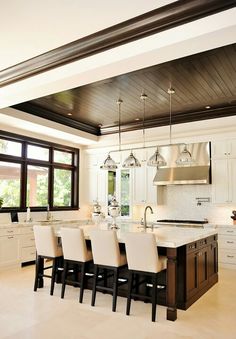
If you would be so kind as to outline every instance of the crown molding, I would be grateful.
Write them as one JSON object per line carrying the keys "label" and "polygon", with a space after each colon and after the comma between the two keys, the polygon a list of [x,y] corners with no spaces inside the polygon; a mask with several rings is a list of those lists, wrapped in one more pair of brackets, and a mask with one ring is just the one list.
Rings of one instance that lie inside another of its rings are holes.
{"label": "crown molding", "polygon": [[0,87],[5,86],[30,77],[53,69],[98,53],[121,45],[186,23],[235,7],[235,0],[186,0],[180,0],[146,13],[82,38],[22,62],[0,71]]}

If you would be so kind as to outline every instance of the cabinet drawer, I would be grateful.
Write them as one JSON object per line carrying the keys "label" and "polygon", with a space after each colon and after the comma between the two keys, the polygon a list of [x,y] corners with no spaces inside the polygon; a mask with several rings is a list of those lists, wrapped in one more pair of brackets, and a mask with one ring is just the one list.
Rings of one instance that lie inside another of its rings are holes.
{"label": "cabinet drawer", "polygon": [[219,254],[219,262],[221,263],[232,264],[236,264],[236,252],[230,251],[221,251],[220,249]]}
{"label": "cabinet drawer", "polygon": [[0,229],[0,236],[4,236],[13,235],[19,234],[19,229],[15,228],[4,228]]}
{"label": "cabinet drawer", "polygon": [[21,227],[20,230],[20,234],[33,234],[33,226],[28,226],[30,227]]}
{"label": "cabinet drawer", "polygon": [[36,256],[36,251],[35,247],[26,247],[21,249],[21,262],[31,261],[35,260]]}
{"label": "cabinet drawer", "polygon": [[35,246],[35,242],[34,235],[32,234],[27,234],[29,235],[25,235],[21,237],[21,247],[26,247]]}
{"label": "cabinet drawer", "polygon": [[232,237],[224,235],[220,235],[219,238],[219,248],[234,249],[236,250],[236,237],[232,236]]}
{"label": "cabinet drawer", "polygon": [[236,236],[236,228],[228,227],[226,228],[218,228],[217,231],[218,229],[218,234],[221,235],[221,234],[224,235],[232,235]]}
{"label": "cabinet drawer", "polygon": [[197,248],[197,242],[192,242],[194,243],[187,244],[187,252],[189,253],[195,251]]}

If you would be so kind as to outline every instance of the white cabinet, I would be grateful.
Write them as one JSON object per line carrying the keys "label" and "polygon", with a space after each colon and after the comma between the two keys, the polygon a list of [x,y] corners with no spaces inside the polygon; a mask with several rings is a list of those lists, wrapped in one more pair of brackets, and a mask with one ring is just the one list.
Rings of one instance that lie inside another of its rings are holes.
{"label": "white cabinet", "polygon": [[217,204],[227,203],[227,204],[236,202],[236,159],[218,159],[216,160],[212,160],[212,184],[213,202]]}
{"label": "white cabinet", "polygon": [[156,168],[147,166],[147,158],[150,157],[150,154],[142,151],[134,155],[136,155],[137,156],[141,163],[141,167],[140,168],[136,168],[132,171],[134,171],[133,176],[133,203],[138,205],[141,204],[156,204],[157,202],[157,187],[153,184],[153,180],[156,173]]}
{"label": "white cabinet", "polygon": [[89,204],[94,204],[97,200],[101,204],[107,204],[107,171],[100,169],[100,165],[103,163],[99,163],[100,160],[104,161],[106,157],[101,156],[97,157],[96,155],[86,155],[84,160],[88,162],[84,166],[84,181],[81,183],[83,184],[84,198],[85,202]]}
{"label": "white cabinet", "polygon": [[27,227],[22,227],[20,230],[20,259],[21,263],[25,263],[27,262],[34,261],[36,256],[36,251],[34,235],[32,226],[25,226]]}
{"label": "white cabinet", "polygon": [[211,143],[212,157],[213,159],[232,158],[236,158],[236,139],[234,139],[230,140],[216,141]]}
{"label": "white cabinet", "polygon": [[8,228],[4,229],[1,229],[0,236],[0,268],[6,268],[14,266],[17,266],[20,262],[20,241],[18,233],[18,229],[12,228]]}
{"label": "white cabinet", "polygon": [[219,257],[219,261],[220,265],[229,268],[236,269],[236,227],[234,226],[226,226],[224,227],[222,226],[218,228],[218,237]]}

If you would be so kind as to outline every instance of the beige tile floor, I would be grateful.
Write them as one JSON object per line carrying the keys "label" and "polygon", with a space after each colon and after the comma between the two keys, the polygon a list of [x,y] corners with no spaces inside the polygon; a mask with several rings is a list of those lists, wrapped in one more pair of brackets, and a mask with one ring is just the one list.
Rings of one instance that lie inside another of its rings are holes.
{"label": "beige tile floor", "polygon": [[128,318],[125,314],[126,299],[118,297],[117,312],[111,313],[111,296],[97,293],[96,307],[90,307],[91,291],[85,291],[84,304],[79,304],[78,299],[79,289],[68,286],[66,291],[65,300],[60,300],[60,285],[56,285],[54,296],[49,296],[49,280],[46,280],[45,288],[33,292],[34,267],[21,268],[0,273],[0,338],[23,339],[50,339],[54,338],[61,339],[121,339],[184,338],[195,338],[199,339],[218,338],[225,339],[236,338],[236,270],[220,270],[220,281],[199,300],[186,311],[178,311],[178,321],[172,322],[166,320],[166,307],[157,306],[157,321],[153,324],[150,319],[151,315],[151,305],[137,301],[133,301],[131,307],[131,314]]}

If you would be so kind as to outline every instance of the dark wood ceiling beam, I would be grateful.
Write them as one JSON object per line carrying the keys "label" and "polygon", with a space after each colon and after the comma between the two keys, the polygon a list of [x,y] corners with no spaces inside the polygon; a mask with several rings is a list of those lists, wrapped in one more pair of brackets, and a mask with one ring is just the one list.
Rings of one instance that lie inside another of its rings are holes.
{"label": "dark wood ceiling beam", "polygon": [[[186,112],[174,115],[172,115],[172,125],[190,122],[217,118],[231,116],[236,115],[236,106],[230,106],[228,107],[218,108],[214,109],[195,112]],[[165,126],[169,125],[169,116],[162,116],[164,117],[159,117],[155,119],[147,120],[145,122],[145,128],[149,128]],[[132,123],[121,126],[121,132],[125,132],[137,130],[143,128],[143,124],[141,120],[136,122]],[[118,133],[119,129],[118,126],[109,126],[107,127],[102,127],[100,131],[101,135],[105,135],[114,133]]]}
{"label": "dark wood ceiling beam", "polygon": [[38,106],[34,105],[29,102],[24,102],[26,103],[19,104],[12,106],[11,107],[24,112],[43,118],[48,120],[49,119],[55,122],[74,128],[94,135],[100,135],[100,129],[97,127],[92,126],[88,124],[74,120],[59,114],[53,112]]}
{"label": "dark wood ceiling beam", "polygon": [[0,87],[16,82],[52,69],[69,63],[115,47],[180,25],[236,6],[236,0],[180,0],[131,19],[95,33],[50,51],[5,69],[0,71]]}

